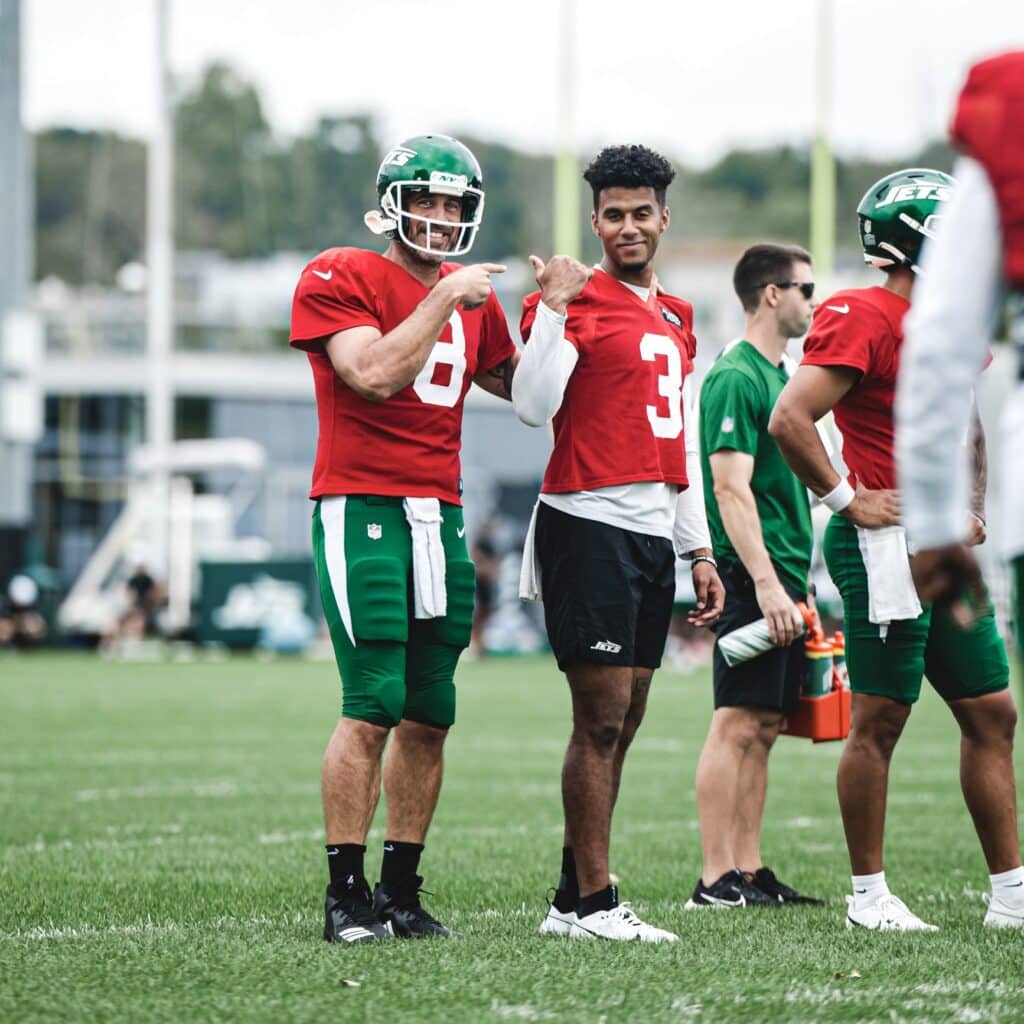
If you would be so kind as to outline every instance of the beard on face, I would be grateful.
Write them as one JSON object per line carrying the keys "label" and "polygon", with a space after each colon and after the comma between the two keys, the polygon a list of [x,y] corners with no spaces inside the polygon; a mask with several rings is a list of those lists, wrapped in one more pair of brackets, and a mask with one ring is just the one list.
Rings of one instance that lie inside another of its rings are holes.
{"label": "beard on face", "polygon": [[[444,232],[443,248],[436,247],[429,253],[417,249],[399,236],[397,239],[411,260],[424,265],[435,266],[443,262],[447,253],[454,247],[458,239],[458,232],[452,228],[446,228]],[[429,242],[430,226],[406,215],[405,235],[417,244],[426,246]]]}
{"label": "beard on face", "polygon": [[645,269],[651,261],[651,254],[645,251],[642,255],[630,258],[625,258],[620,254],[617,253],[613,262],[617,263],[623,270],[638,271]]}

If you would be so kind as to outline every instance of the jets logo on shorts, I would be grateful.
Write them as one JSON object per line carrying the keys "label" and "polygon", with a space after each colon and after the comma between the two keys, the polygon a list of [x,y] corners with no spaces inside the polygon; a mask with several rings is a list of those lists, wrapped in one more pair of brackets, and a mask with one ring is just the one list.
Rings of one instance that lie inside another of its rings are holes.
{"label": "jets logo on shorts", "polygon": [[382,528],[381,524],[375,523],[371,523],[367,525],[367,535],[370,540],[380,540],[382,536]]}
{"label": "jets logo on shorts", "polygon": [[613,642],[605,640],[597,642],[590,647],[591,650],[610,653],[618,653],[622,651],[622,646]]}

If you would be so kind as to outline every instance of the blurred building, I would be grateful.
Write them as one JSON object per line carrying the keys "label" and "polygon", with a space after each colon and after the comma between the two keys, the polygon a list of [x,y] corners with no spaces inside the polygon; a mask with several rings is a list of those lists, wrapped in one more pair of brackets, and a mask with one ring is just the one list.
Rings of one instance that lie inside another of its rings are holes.
{"label": "blurred building", "polygon": [[[214,253],[177,254],[174,345],[170,366],[176,440],[244,438],[257,442],[266,452],[266,468],[255,490],[245,489],[245,507],[236,509],[238,534],[266,539],[275,556],[308,555],[311,511],[308,493],[318,431],[311,373],[305,356],[287,346],[291,293],[308,256],[280,253],[266,260],[230,261]],[[38,376],[43,405],[43,434],[32,450],[32,521],[46,562],[58,569],[63,586],[70,586],[121,511],[128,491],[129,456],[145,439],[145,271],[139,266],[123,270],[119,289],[72,289],[52,278],[36,286],[33,307],[42,326],[44,353]],[[467,399],[463,455],[469,529],[493,506],[499,486],[521,487],[534,496],[551,445],[548,432],[518,426],[507,404],[474,388]],[[230,470],[207,470],[193,481],[197,494],[227,491]],[[519,295],[504,297],[507,310],[515,317]]]}

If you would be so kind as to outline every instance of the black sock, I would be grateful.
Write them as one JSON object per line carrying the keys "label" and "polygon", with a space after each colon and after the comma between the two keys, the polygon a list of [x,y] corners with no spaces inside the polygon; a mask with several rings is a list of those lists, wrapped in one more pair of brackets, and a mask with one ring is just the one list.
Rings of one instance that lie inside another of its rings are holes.
{"label": "black sock", "polygon": [[611,885],[580,900],[576,909],[577,916],[582,918],[596,912],[614,909],[618,905],[617,890],[616,885]]}
{"label": "black sock", "polygon": [[326,844],[331,888],[334,895],[340,897],[351,891],[361,892],[365,885],[364,868],[364,856],[366,847],[358,844]]}
{"label": "black sock", "polygon": [[384,850],[382,859],[380,881],[383,886],[394,885],[416,875],[420,858],[425,846],[420,844],[403,842],[387,839],[384,844]]}
{"label": "black sock", "polygon": [[561,871],[553,903],[557,910],[563,913],[567,913],[575,909],[580,897],[574,855],[571,847],[563,847],[562,854]]}

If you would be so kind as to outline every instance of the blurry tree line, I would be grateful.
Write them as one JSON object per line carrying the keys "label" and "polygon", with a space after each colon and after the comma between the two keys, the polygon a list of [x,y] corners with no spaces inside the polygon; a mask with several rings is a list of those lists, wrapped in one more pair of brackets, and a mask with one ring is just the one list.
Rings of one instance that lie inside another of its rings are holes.
{"label": "blurry tree line", "polygon": [[[276,137],[265,117],[257,88],[224,64],[213,64],[180,99],[175,109],[175,245],[183,250],[214,249],[238,259],[284,250],[312,253],[333,245],[374,245],[361,219],[375,205],[374,178],[383,149],[399,140],[379,139],[369,115],[323,116],[311,133],[287,140]],[[54,274],[71,283],[111,283],[122,264],[144,258],[145,143],[110,132],[54,128],[36,134],[36,277]],[[691,169],[677,161],[678,177],[670,192],[674,237],[693,241],[770,239],[808,244],[809,148],[781,147],[731,151],[706,170]],[[486,217],[473,254],[475,259],[499,260],[509,256],[551,252],[553,169],[551,156],[526,154],[497,143],[459,134],[479,158],[485,174]],[[896,163],[842,158],[837,166],[837,239],[842,248],[856,245],[854,209],[865,189]],[[899,162],[948,169],[953,158],[947,145],[936,144]],[[597,246],[589,231],[590,195],[581,180],[584,258],[596,258]]]}

